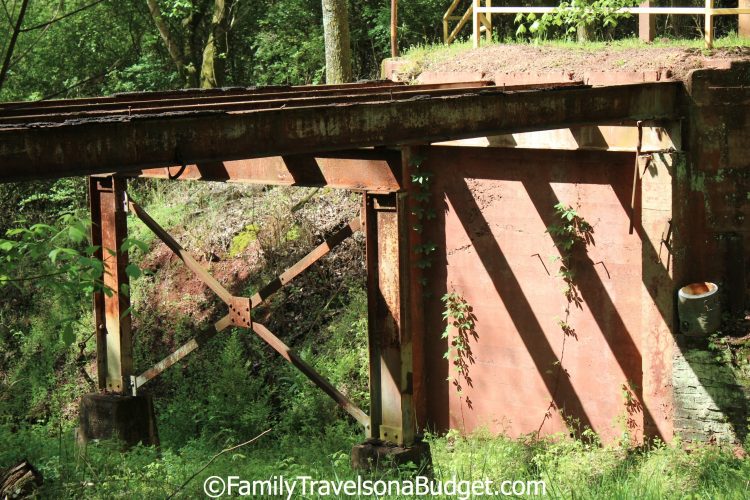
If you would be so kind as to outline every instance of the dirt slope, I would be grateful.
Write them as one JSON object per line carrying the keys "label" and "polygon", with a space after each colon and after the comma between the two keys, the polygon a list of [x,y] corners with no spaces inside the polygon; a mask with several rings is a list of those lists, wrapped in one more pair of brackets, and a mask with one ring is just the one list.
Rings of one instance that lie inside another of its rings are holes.
{"label": "dirt slope", "polygon": [[683,79],[691,69],[710,67],[727,67],[730,60],[750,60],[750,47],[740,47],[724,48],[707,51],[702,49],[667,45],[648,45],[629,47],[603,45],[598,48],[545,45],[511,45],[497,44],[476,49],[456,50],[419,55],[407,56],[409,63],[403,66],[404,76],[415,76],[423,71],[438,72],[476,72],[491,75],[497,73],[543,73],[564,72],[580,77],[586,73],[607,71],[618,72],[639,72],[663,70],[670,70],[672,78]]}

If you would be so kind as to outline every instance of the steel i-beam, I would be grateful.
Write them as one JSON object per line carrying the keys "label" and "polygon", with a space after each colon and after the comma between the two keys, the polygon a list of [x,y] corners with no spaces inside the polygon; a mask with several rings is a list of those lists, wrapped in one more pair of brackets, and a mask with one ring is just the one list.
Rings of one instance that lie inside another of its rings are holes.
{"label": "steel i-beam", "polygon": [[112,293],[97,292],[94,296],[94,311],[97,348],[97,368],[99,389],[103,391],[127,393],[133,368],[130,305],[129,297],[123,291],[130,284],[125,269],[128,264],[128,251],[122,251],[122,245],[127,237],[126,188],[126,179],[115,177],[90,177],[89,182],[89,193],[92,222],[92,244],[99,247],[95,256],[104,262],[103,283]]}

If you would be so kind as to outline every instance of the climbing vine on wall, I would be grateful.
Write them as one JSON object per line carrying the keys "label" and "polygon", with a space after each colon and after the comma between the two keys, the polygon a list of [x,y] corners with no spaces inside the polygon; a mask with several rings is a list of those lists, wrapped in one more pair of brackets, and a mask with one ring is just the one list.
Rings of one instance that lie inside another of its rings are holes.
{"label": "climbing vine on wall", "polygon": [[449,292],[441,298],[444,305],[442,316],[446,324],[441,338],[448,340],[448,348],[443,357],[449,361],[456,375],[450,375],[446,378],[454,387],[462,402],[461,407],[463,413],[463,402],[472,409],[472,402],[464,393],[464,386],[472,387],[473,383],[469,371],[470,365],[476,363],[471,348],[471,340],[478,341],[478,335],[475,329],[476,319],[471,306],[461,295],[455,292]]}
{"label": "climbing vine on wall", "polygon": [[[411,181],[415,189],[413,193],[414,202],[411,207],[411,212],[416,220],[412,226],[413,230],[421,236],[424,232],[426,222],[436,219],[436,214],[430,203],[431,197],[431,186],[433,177],[432,173],[425,170],[422,165],[424,158],[414,151],[410,156],[409,163],[412,168]],[[413,249],[418,258],[414,264],[421,270],[423,270],[431,267],[433,254],[437,247],[434,242],[427,241],[423,241],[414,245]],[[420,283],[423,287],[427,285],[427,280],[423,275],[420,279]]]}
{"label": "climbing vine on wall", "polygon": [[561,351],[559,359],[554,363],[556,372],[551,401],[537,432],[539,434],[544,424],[552,415],[553,411],[560,411],[555,401],[562,376],[569,376],[563,364],[566,344],[568,338],[578,339],[578,335],[570,319],[572,308],[582,309],[583,300],[580,293],[576,279],[577,275],[575,260],[575,254],[580,251],[585,252],[588,246],[594,244],[593,233],[593,226],[583,219],[573,207],[559,203],[554,206],[556,222],[548,226],[546,232],[550,234],[561,255],[551,256],[551,261],[559,263],[559,268],[556,276],[562,280],[564,284],[562,291],[566,301],[563,313],[563,317],[558,319],[557,323],[563,335]]}

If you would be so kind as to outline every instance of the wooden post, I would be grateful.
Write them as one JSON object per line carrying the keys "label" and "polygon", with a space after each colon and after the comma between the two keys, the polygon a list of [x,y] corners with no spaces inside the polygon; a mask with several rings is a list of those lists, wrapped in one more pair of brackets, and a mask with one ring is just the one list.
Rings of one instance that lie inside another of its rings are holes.
{"label": "wooden post", "polygon": [[705,0],[705,7],[706,11],[705,16],[705,23],[704,32],[705,42],[706,48],[713,48],[713,26],[714,22],[713,15],[709,11],[709,9],[713,9],[714,5],[714,0]]}
{"label": "wooden post", "polygon": [[[655,39],[656,25],[656,18],[654,14],[642,13],[638,15],[639,38],[645,42],[651,42]],[[642,7],[647,8],[651,6],[651,0],[645,0],[639,6]]]}
{"label": "wooden post", "polygon": [[92,244],[100,247],[96,256],[103,260],[105,273],[103,278],[104,284],[113,291],[110,295],[99,292],[94,295],[94,314],[97,345],[97,365],[99,390],[109,392],[128,393],[130,384],[130,377],[133,373],[130,304],[129,297],[122,293],[123,287],[127,288],[129,281],[125,269],[128,264],[128,253],[120,251],[122,244],[127,237],[126,198],[125,192],[126,182],[124,178],[110,177],[89,177],[90,206],[92,221]]}
{"label": "wooden post", "polygon": [[472,35],[473,47],[477,49],[480,45],[480,23],[479,14],[480,0],[472,0],[472,28],[473,30]]}
{"label": "wooden post", "polygon": [[[738,36],[745,38],[750,38],[750,14],[739,14],[738,17]],[[738,8],[750,8],[750,0],[738,0]]]}
{"label": "wooden post", "polygon": [[412,401],[412,342],[410,326],[408,248],[408,220],[404,197],[396,194],[382,195],[368,195],[364,197],[366,223],[368,290],[368,329],[371,385],[370,436],[408,448],[414,443],[415,423]]}
{"label": "wooden post", "polygon": [[390,34],[391,40],[391,57],[395,58],[399,56],[398,43],[398,0],[391,0]]}

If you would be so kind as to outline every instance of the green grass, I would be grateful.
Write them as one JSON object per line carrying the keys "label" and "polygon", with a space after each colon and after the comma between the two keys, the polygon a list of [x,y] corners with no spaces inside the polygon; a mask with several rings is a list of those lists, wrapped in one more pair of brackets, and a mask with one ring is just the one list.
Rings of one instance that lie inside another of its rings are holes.
{"label": "green grass", "polygon": [[[747,498],[750,494],[750,461],[735,458],[729,450],[708,445],[694,446],[687,452],[679,443],[673,445],[657,444],[645,449],[638,449],[603,446],[595,440],[587,442],[557,436],[543,440],[516,439],[480,432],[466,438],[451,432],[444,436],[426,436],[432,450],[434,478],[445,482],[453,478],[469,481],[491,479],[496,485],[505,480],[544,480],[549,498],[599,499],[604,498]],[[190,440],[177,446],[165,446],[160,450],[140,447],[122,454],[113,443],[92,443],[81,456],[73,446],[70,433],[52,427],[37,426],[12,432],[6,427],[0,427],[0,466],[5,466],[26,455],[38,467],[46,479],[41,496],[61,498],[162,498],[174,492],[218,453],[221,449],[205,439]],[[338,480],[357,479],[349,464],[349,449],[362,438],[348,425],[342,421],[311,431],[297,433],[272,431],[257,442],[218,457],[186,485],[179,496],[186,498],[202,496],[202,483],[209,477],[235,475],[247,480],[260,480],[282,475],[286,477],[309,476],[315,479]],[[375,473],[367,477],[389,479],[408,478],[420,472],[417,466],[407,466],[398,471]]]}
{"label": "green grass", "polygon": [[[663,37],[659,37],[652,42],[648,43],[634,37],[614,40],[600,41],[579,42],[572,40],[559,39],[541,40],[540,41],[511,38],[500,40],[495,39],[491,45],[482,38],[482,47],[500,44],[551,47],[556,47],[573,50],[586,50],[593,51],[605,49],[612,50],[624,50],[638,48],[646,49],[664,47],[703,49],[705,41],[701,38],[679,39]],[[426,54],[438,53],[447,57],[458,55],[467,50],[472,50],[471,38],[466,38],[455,42],[448,46],[441,43],[420,45],[409,48],[401,57],[408,58],[421,58]],[[734,33],[727,36],[714,39],[714,49],[720,49],[740,47],[750,47],[750,38],[744,38]]]}

